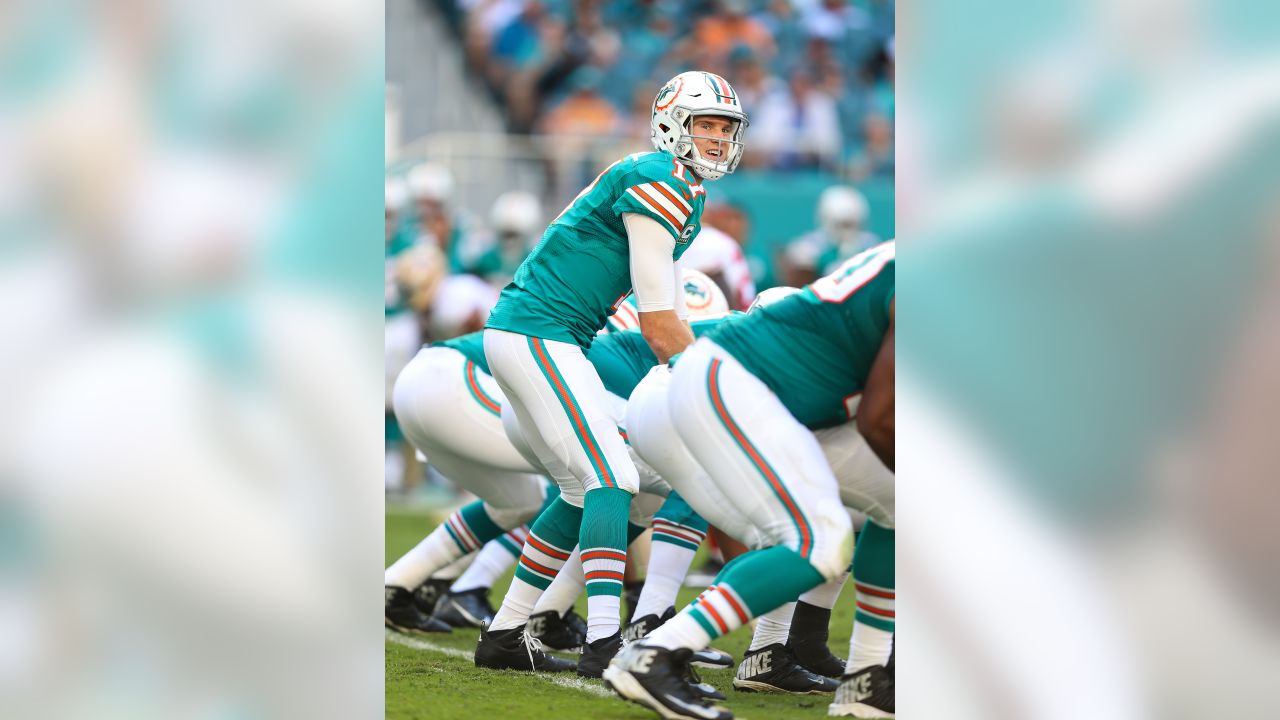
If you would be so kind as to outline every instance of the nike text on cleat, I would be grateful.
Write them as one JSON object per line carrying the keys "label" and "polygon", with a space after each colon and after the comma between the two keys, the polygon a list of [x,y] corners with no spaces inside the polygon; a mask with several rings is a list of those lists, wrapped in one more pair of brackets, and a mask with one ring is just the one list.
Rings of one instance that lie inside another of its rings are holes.
{"label": "nike text on cleat", "polygon": [[895,718],[895,698],[894,677],[884,666],[873,665],[843,677],[833,701],[828,708],[828,715],[868,719]]}
{"label": "nike text on cleat", "polygon": [[623,631],[623,639],[629,642],[641,639],[663,624],[676,614],[673,607],[667,609],[660,618],[657,614],[650,614],[634,620]]}
{"label": "nike text on cleat", "polygon": [[404,588],[387,585],[384,589],[384,623],[387,627],[403,632],[448,633],[453,629],[448,625],[424,614],[417,607],[413,594]]}
{"label": "nike text on cleat", "polygon": [[620,632],[616,632],[611,636],[602,638],[584,645],[577,666],[577,674],[584,677],[600,678],[605,668],[622,647],[623,643]]}
{"label": "nike text on cleat", "polygon": [[495,612],[488,600],[488,588],[476,588],[459,593],[449,592],[442,598],[437,607],[435,617],[453,627],[485,627],[492,621]]}
{"label": "nike text on cleat", "polygon": [[651,709],[667,720],[732,720],[733,716],[727,709],[710,704],[685,681],[685,673],[691,654],[687,649],[671,650],[638,642],[625,646],[604,671],[605,684],[622,698]]}
{"label": "nike text on cleat", "polygon": [[433,615],[439,603],[440,599],[446,595],[453,581],[445,579],[429,579],[416,588],[413,593],[414,601],[421,613],[428,615]]}
{"label": "nike text on cleat", "polygon": [[474,660],[477,667],[531,671],[554,672],[567,672],[575,669],[575,663],[548,655],[542,650],[541,645],[537,640],[526,635],[524,627],[505,630],[495,630],[483,629],[476,648]]}
{"label": "nike text on cleat", "polygon": [[834,692],[838,685],[837,681],[809,671],[797,663],[787,646],[780,643],[775,643],[758,650],[748,652],[738,669],[733,682],[735,688],[744,692],[757,692],[803,694],[826,694]]}
{"label": "nike text on cleat", "polygon": [[545,611],[532,615],[529,619],[526,627],[531,636],[541,641],[544,646],[553,650],[568,652],[580,652],[585,638],[584,633],[579,633],[573,626],[570,620],[571,614],[562,616],[554,611]]}

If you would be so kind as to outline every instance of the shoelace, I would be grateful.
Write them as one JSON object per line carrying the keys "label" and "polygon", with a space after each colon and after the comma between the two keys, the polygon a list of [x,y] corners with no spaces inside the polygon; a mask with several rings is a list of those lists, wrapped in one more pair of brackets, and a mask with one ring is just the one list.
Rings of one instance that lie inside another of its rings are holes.
{"label": "shoelace", "polygon": [[522,632],[524,644],[530,664],[531,670],[536,668],[534,661],[534,651],[544,655],[544,647],[540,639],[531,635],[526,627]]}

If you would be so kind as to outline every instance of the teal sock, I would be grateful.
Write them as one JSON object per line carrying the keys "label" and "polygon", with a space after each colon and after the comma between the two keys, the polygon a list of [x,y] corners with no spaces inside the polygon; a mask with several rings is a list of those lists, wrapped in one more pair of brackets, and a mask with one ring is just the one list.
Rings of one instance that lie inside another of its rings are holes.
{"label": "teal sock", "polygon": [[537,519],[531,528],[516,571],[516,577],[540,589],[547,587],[576,545],[583,518],[583,510],[572,506],[558,496]]}
{"label": "teal sock", "polygon": [[628,517],[632,494],[617,488],[597,488],[586,493],[579,543],[588,599],[588,642],[613,635],[620,628],[620,598],[622,591],[628,541]]}
{"label": "teal sock", "polygon": [[895,532],[868,520],[860,534],[853,558],[853,577],[857,593],[857,606],[855,622],[864,623],[884,631],[894,632],[895,570]]}
{"label": "teal sock", "polygon": [[653,541],[669,543],[695,551],[705,536],[709,524],[695,512],[676,492],[672,491],[655,516],[653,523]]}

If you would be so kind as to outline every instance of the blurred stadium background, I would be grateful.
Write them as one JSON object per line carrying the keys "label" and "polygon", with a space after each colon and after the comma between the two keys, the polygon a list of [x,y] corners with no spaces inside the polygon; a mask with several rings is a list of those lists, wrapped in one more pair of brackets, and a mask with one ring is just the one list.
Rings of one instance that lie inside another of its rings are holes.
{"label": "blurred stadium background", "polygon": [[[685,260],[720,282],[733,306],[743,310],[760,288],[807,283],[837,261],[894,234],[894,2],[890,0],[620,0],[389,0],[386,7],[386,387],[424,341],[445,339],[481,328],[498,294],[553,217],[603,168],[626,153],[651,151],[648,122],[653,95],[663,82],[686,69],[708,69],[733,82],[751,119],[742,167],[711,186],[702,233]],[[388,413],[386,481],[391,498],[447,502],[453,490],[414,461]]]}

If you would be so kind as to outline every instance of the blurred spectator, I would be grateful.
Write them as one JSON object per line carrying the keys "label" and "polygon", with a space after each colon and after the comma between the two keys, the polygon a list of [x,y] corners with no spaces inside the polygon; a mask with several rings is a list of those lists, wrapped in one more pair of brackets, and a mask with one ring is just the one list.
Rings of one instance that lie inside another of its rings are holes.
{"label": "blurred spectator", "polygon": [[759,20],[746,14],[749,8],[749,0],[717,0],[715,4],[716,10],[696,22],[692,33],[682,45],[680,56],[693,67],[723,73],[727,67],[729,54],[735,46],[742,45],[749,48],[759,57],[765,60],[771,59],[775,52],[775,45],[767,27]]}
{"label": "blurred spectator", "polygon": [[586,150],[591,143],[602,136],[618,135],[625,126],[619,112],[597,92],[602,79],[601,73],[593,67],[584,67],[576,72],[570,82],[572,93],[542,118],[539,131],[549,136],[550,159],[555,188],[562,188],[579,185],[580,176],[584,175],[583,161],[589,156]]}
{"label": "blurred spectator", "polygon": [[425,163],[415,167],[408,175],[408,183],[417,214],[417,236],[414,241],[435,247],[446,257],[448,272],[464,272],[467,268],[462,253],[465,238],[468,233],[468,224],[462,214],[454,210],[450,205],[454,189],[454,179],[446,167],[433,163]]}
{"label": "blurred spectator", "polygon": [[788,87],[770,93],[754,113],[750,131],[751,150],[769,156],[769,166],[780,169],[823,167],[835,167],[841,148],[840,128],[835,102],[830,96],[814,87],[812,78],[805,70],[792,73]]}
{"label": "blurred spectator", "polygon": [[863,118],[863,145],[849,159],[849,173],[856,181],[875,176],[893,179],[895,168],[895,159],[893,126],[888,118],[878,113],[870,113]]}
{"label": "blurred spectator", "polygon": [[872,17],[867,11],[844,0],[822,0],[804,13],[802,22],[809,36],[823,41],[838,49],[842,62],[851,67],[860,66],[878,45],[878,40],[872,35]]}
{"label": "blurred spectator", "polygon": [[695,240],[681,257],[681,266],[698,270],[708,275],[723,291],[731,309],[745,310],[755,298],[756,290],[749,266],[738,241],[724,232],[704,222]]}
{"label": "blurred spectator", "polygon": [[791,68],[787,63],[793,63],[801,55],[807,33],[795,8],[790,0],[769,0],[766,7],[754,17],[767,29],[775,44],[776,54],[771,67],[774,73],[786,74]]}
{"label": "blurred spectator", "polygon": [[541,204],[534,194],[523,191],[510,191],[498,197],[491,211],[490,223],[492,231],[475,264],[476,272],[498,288],[508,283],[521,263],[537,242],[544,227]]}
{"label": "blurred spectator", "polygon": [[817,228],[787,244],[784,250],[783,267],[783,283],[793,287],[801,287],[836,269],[841,262],[880,242],[880,238],[864,230],[869,214],[869,206],[864,196],[854,188],[846,186],[831,186],[820,195],[817,211]]}

